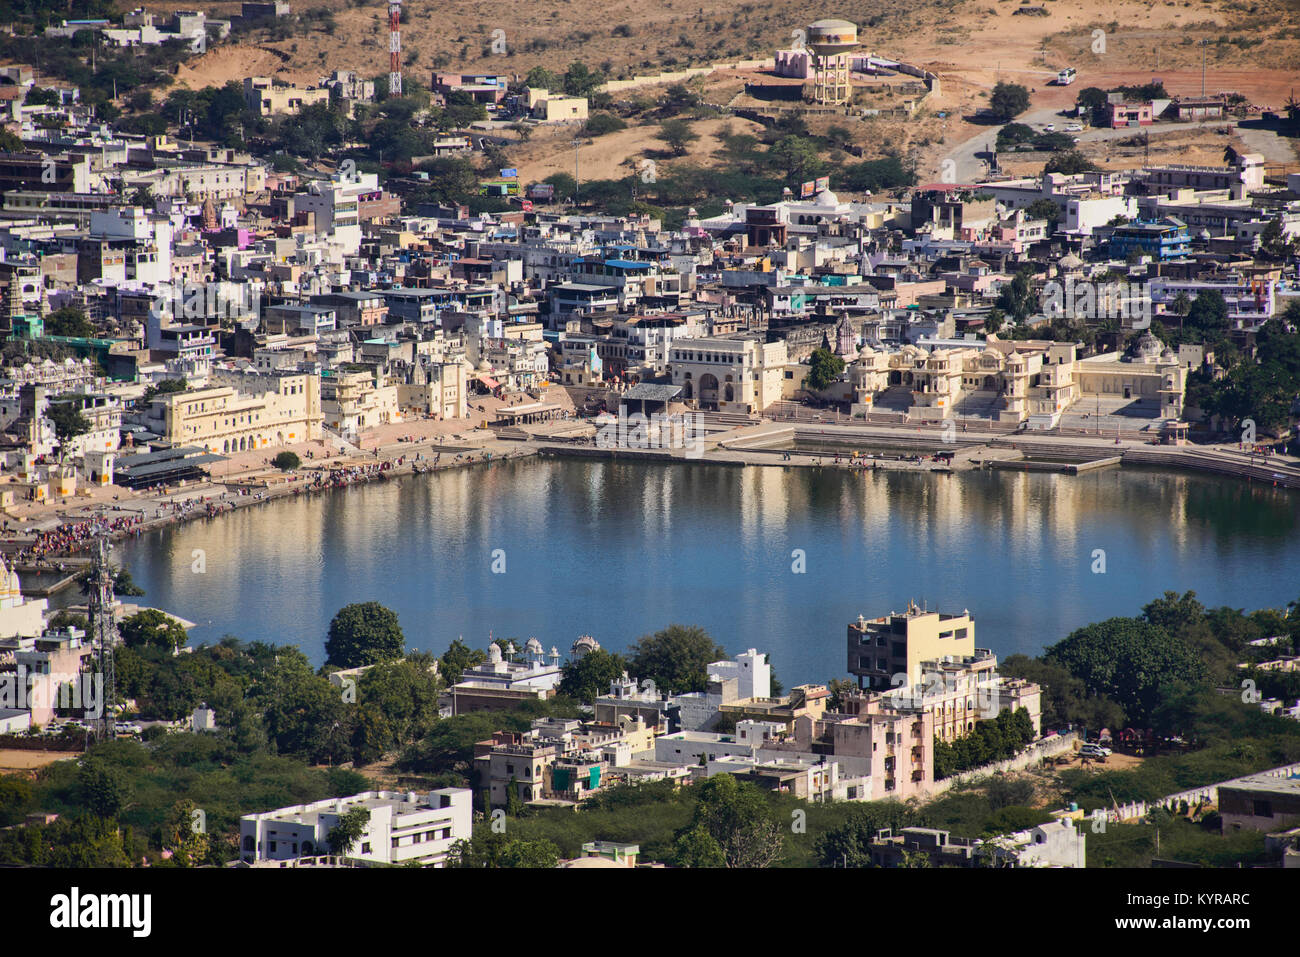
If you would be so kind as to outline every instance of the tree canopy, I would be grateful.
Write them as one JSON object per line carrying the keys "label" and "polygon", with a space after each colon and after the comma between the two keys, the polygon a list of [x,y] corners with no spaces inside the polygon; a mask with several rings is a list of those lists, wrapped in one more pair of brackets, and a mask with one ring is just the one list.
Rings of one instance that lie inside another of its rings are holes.
{"label": "tree canopy", "polygon": [[707,683],[707,665],[726,658],[726,651],[716,644],[702,627],[673,624],[651,635],[643,636],[631,647],[630,672],[639,679],[653,681],[659,690],[680,693],[705,690]]}
{"label": "tree canopy", "polygon": [[326,643],[327,663],[346,669],[358,667],[401,657],[405,649],[405,638],[395,612],[374,601],[349,604],[336,613],[330,624]]}

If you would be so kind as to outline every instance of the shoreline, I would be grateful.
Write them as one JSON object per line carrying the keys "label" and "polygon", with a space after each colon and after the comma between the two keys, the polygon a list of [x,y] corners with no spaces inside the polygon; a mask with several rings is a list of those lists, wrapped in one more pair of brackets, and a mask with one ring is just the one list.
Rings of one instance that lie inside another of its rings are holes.
{"label": "shoreline", "polygon": [[[529,458],[577,458],[743,467],[828,468],[849,472],[896,471],[945,474],[985,470],[1077,474],[1112,466],[1160,470],[1175,474],[1188,471],[1288,489],[1300,488],[1300,468],[1281,460],[1274,466],[1245,461],[1246,456],[1207,447],[1082,443],[1059,436],[1016,433],[979,439],[964,433],[960,444],[884,426],[867,430],[818,424],[816,428],[793,429],[795,439],[806,444],[825,443],[826,449],[764,447],[727,445],[729,432],[716,433],[704,441],[707,447],[694,455],[683,449],[607,449],[588,443],[534,437],[524,440],[479,435],[449,446],[426,440],[377,448],[372,457],[351,456],[285,473],[266,472],[172,488],[152,500],[86,504],[83,513],[70,515],[55,528],[27,537],[8,529],[4,543],[7,560],[26,571],[58,571],[59,561],[80,558],[102,530],[114,542],[202,518],[213,519],[246,507],[409,476]],[[67,545],[43,544],[43,536],[73,535]]]}

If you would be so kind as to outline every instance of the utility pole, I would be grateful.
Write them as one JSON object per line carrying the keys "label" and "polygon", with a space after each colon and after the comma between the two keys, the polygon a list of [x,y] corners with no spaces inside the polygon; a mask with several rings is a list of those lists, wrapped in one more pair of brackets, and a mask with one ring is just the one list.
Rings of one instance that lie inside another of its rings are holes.
{"label": "utility pole", "polygon": [[1206,73],[1207,51],[1208,39],[1202,39],[1203,57],[1202,80],[1201,94],[1202,98],[1206,95]]}
{"label": "utility pole", "polygon": [[94,726],[97,741],[112,737],[113,719],[111,709],[115,699],[115,673],[114,650],[118,637],[113,611],[113,580],[108,561],[109,544],[106,533],[101,533],[96,545],[96,551],[90,571],[88,605],[89,630],[103,682],[100,704],[101,713]]}
{"label": "utility pole", "polygon": [[579,185],[580,181],[579,174],[579,147],[581,142],[580,138],[575,137],[572,142],[575,150],[575,177],[574,204],[576,208],[579,204]]}

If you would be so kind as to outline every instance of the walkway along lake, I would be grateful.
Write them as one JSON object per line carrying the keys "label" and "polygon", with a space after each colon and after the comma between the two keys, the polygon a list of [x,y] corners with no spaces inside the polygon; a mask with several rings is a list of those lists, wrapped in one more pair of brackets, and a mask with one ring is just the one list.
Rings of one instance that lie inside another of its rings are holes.
{"label": "walkway along lake", "polygon": [[[978,646],[1033,654],[1087,622],[1132,613],[1165,590],[1195,590],[1203,603],[1251,609],[1300,599],[1300,497],[1296,492],[1190,474],[1112,468],[1072,477],[1048,473],[973,472],[951,475],[571,459],[527,459],[402,478],[309,497],[291,498],[151,532],[116,545],[115,556],[147,591],[146,601],[200,624],[190,634],[196,642],[232,635],[298,645],[319,665],[329,619],[345,603],[375,599],[398,612],[410,645],[440,653],[457,635],[482,648],[491,634],[556,645],[565,656],[577,635],[590,632],[609,650],[623,650],[639,636],[674,622],[701,624],[732,653],[751,647],[767,650],[785,686],[844,675],[847,622],[904,608],[908,600],[974,614]],[[505,574],[491,571],[496,551],[504,554]]]}

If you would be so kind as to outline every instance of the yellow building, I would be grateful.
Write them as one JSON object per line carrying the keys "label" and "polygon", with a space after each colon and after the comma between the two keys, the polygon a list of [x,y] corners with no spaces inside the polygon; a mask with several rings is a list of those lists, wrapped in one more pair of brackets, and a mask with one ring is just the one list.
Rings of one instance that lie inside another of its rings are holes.
{"label": "yellow building", "polygon": [[869,620],[861,616],[847,627],[847,661],[849,673],[858,678],[860,688],[882,691],[901,684],[904,679],[895,680],[895,675],[905,675],[907,685],[922,684],[924,672],[923,663],[950,657],[972,657],[976,655],[973,621],[967,611],[957,615],[923,611],[913,601],[904,612]]}
{"label": "yellow building", "polygon": [[321,400],[325,423],[329,428],[355,438],[364,430],[392,422],[401,421],[397,386],[384,382],[377,382],[371,371],[330,371],[321,374]]}
{"label": "yellow building", "polygon": [[322,415],[319,378],[311,374],[290,372],[241,372],[233,370],[214,370],[207,387],[152,398],[146,420],[146,426],[173,444],[203,446],[211,452],[225,454],[297,443],[321,438]]}

